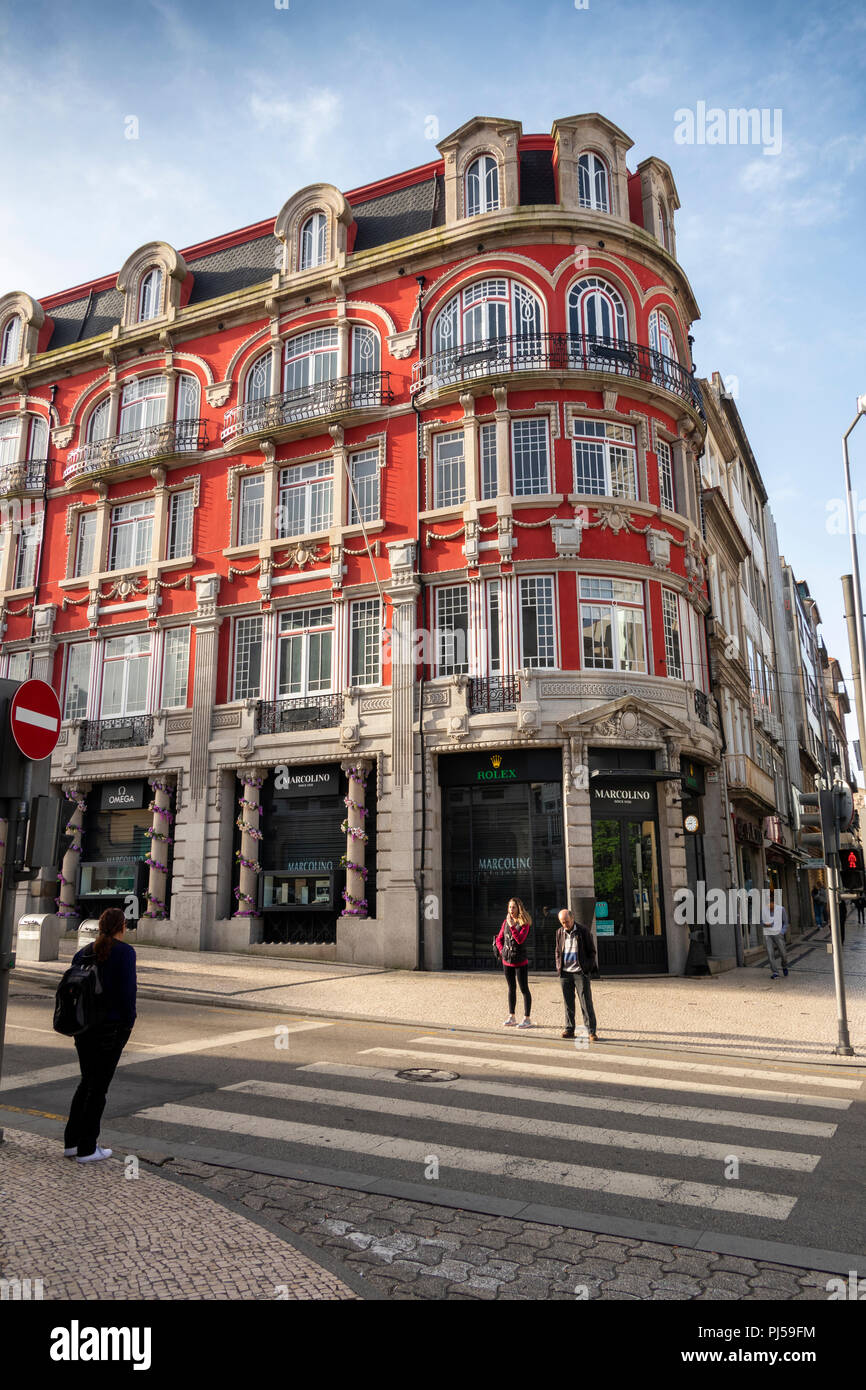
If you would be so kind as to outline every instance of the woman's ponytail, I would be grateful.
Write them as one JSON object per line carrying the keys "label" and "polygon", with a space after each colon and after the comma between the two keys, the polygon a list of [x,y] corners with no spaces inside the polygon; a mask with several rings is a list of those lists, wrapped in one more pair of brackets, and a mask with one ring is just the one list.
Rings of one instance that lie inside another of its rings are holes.
{"label": "woman's ponytail", "polygon": [[126,921],[123,911],[118,908],[107,908],[100,916],[98,926],[98,933],[94,943],[94,951],[97,959],[101,962],[106,960],[113,946],[115,936],[124,929]]}

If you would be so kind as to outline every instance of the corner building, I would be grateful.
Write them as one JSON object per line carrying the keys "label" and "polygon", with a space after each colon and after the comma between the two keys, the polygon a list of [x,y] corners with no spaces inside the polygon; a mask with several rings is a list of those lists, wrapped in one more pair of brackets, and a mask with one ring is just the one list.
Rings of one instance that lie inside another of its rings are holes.
{"label": "corner building", "polygon": [[477,968],[492,964],[490,941],[513,894],[533,912],[532,965],[550,968],[557,911],[565,903],[593,918],[604,972],[682,972],[690,930],[673,922],[673,892],[730,854],[720,791],[720,725],[708,681],[706,564],[697,462],[706,428],[688,337],[698,306],[676,256],[677,194],[670,168],[654,157],[628,169],[629,138],[600,114],[556,120],[551,135],[525,135],[516,121],[475,117],[439,144],[440,160],[346,194],[320,183],[292,195],[275,219],[179,252],[161,241],[139,248],[118,274],[37,302],[22,292],[0,298],[0,492],[6,504],[2,561],[2,675],[47,677],[60,694],[65,721],[50,771],[69,815],[59,883],[37,879],[20,908],[52,905],[72,919],[116,902],[137,920],[138,938],[193,949],[253,950],[404,967]]}

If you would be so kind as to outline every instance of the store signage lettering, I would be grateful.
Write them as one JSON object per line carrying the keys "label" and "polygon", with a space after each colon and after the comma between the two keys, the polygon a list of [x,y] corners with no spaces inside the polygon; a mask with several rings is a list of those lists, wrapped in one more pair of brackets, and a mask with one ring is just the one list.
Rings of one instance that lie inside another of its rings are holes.
{"label": "store signage lettering", "polygon": [[484,872],[527,870],[531,869],[532,865],[531,857],[510,857],[508,858],[484,858],[479,860],[479,871]]}
{"label": "store signage lettering", "polygon": [[331,871],[334,867],[334,861],[329,859],[320,859],[318,860],[301,860],[289,862],[286,866],[285,872],[298,873],[315,873]]}
{"label": "store signage lettering", "polygon": [[275,791],[290,795],[299,795],[321,793],[336,793],[339,789],[337,767],[301,767],[291,768],[287,765],[277,765],[274,769],[274,783]]}
{"label": "store signage lettering", "polygon": [[600,799],[624,802],[640,800],[648,802],[652,800],[650,789],[641,789],[606,787],[592,787],[594,799]]}
{"label": "store signage lettering", "polygon": [[504,781],[517,780],[517,772],[516,768],[502,767],[502,756],[498,754],[490,756],[491,767],[488,769],[481,769],[476,772],[477,781]]}
{"label": "store signage lettering", "polygon": [[107,784],[102,787],[100,809],[107,810],[141,809],[144,805],[144,783],[140,781],[120,784]]}

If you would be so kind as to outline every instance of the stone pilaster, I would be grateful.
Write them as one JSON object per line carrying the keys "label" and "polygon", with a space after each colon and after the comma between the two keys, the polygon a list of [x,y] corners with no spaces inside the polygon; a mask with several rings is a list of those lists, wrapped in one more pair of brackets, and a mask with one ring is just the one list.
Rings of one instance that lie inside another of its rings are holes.
{"label": "stone pilaster", "polygon": [[370,759],[353,759],[344,761],[341,765],[348,778],[347,815],[343,824],[346,831],[346,888],[344,894],[345,902],[343,912],[345,916],[367,917],[366,879],[368,875],[366,856],[367,833],[366,828],[366,782],[372,765]]}
{"label": "stone pilaster", "polygon": [[66,923],[67,927],[74,927],[78,917],[75,907],[80,857],[82,849],[83,827],[84,815],[86,810],[85,787],[76,783],[64,787],[64,793],[67,799],[76,803],[75,808],[67,824],[66,833],[69,838],[69,843],[64,855],[59,877],[60,887],[60,894],[57,901],[57,915],[62,919],[75,919]]}
{"label": "stone pilaster", "polygon": [[153,791],[153,799],[151,804],[152,824],[150,829],[149,878],[147,893],[148,905],[144,917],[153,920],[163,920],[166,916],[166,899],[168,846],[171,841],[170,832],[173,817],[170,810],[172,789],[170,785],[156,778],[150,778],[150,785]]}
{"label": "stone pilaster", "polygon": [[261,806],[260,797],[262,778],[254,773],[240,771],[239,776],[243,791],[239,800],[240,810],[237,823],[241,831],[241,845],[237,855],[239,866],[239,885],[235,892],[238,904],[232,919],[248,919],[252,929],[260,930],[262,924],[258,909],[258,878],[260,870],[258,845],[262,838],[260,827]]}

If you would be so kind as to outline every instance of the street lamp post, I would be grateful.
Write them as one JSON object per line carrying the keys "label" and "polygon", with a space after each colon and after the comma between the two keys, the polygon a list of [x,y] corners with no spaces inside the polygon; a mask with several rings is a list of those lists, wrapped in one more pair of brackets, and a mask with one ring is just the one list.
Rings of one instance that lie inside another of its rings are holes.
{"label": "street lamp post", "polygon": [[866,711],[864,704],[863,682],[866,677],[866,636],[864,629],[863,602],[860,575],[856,527],[851,482],[848,439],[866,410],[866,395],[861,395],[857,402],[857,415],[842,437],[842,447],[849,529],[851,546],[856,650],[857,655],[856,668],[852,673],[860,739],[861,761],[866,758]]}

